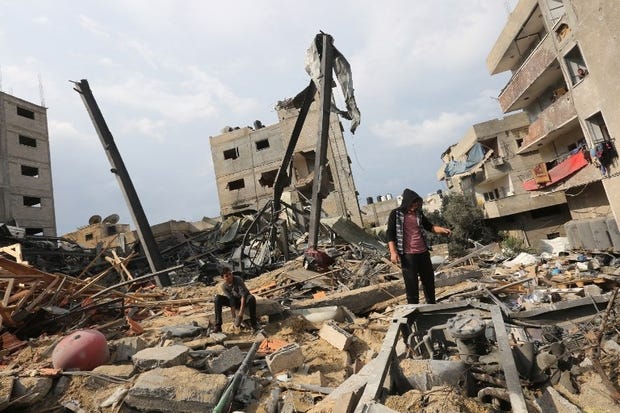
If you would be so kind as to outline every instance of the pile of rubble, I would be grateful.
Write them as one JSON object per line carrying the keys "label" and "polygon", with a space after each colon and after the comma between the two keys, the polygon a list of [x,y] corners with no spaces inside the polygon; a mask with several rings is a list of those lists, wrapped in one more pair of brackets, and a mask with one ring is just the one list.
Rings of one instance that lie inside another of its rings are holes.
{"label": "pile of rubble", "polygon": [[[436,248],[438,304],[407,305],[399,268],[387,260],[383,244],[339,220],[326,223],[340,237],[327,250],[334,263],[320,272],[310,270],[305,257],[271,260],[271,269],[256,276],[245,273],[247,285],[257,298],[257,312],[263,329],[256,334],[243,324],[236,328],[225,311],[223,333],[213,332],[215,279],[201,272],[205,261],[216,264],[239,253],[242,224],[225,231],[207,231],[169,241],[166,263],[178,274],[172,287],[159,288],[151,282],[156,275],[131,263],[137,252],[133,250],[124,257],[104,248],[94,255],[98,273],[85,264],[82,275],[48,272],[14,258],[0,258],[1,314],[0,411],[31,412],[274,412],[553,411],[616,411],[619,400],[620,322],[617,297],[620,261],[612,254],[557,254],[502,256],[496,244],[480,247],[462,259],[449,261]],[[90,370],[54,368],[54,352],[67,337],[86,336],[92,329],[102,333],[106,342],[106,362]]]}

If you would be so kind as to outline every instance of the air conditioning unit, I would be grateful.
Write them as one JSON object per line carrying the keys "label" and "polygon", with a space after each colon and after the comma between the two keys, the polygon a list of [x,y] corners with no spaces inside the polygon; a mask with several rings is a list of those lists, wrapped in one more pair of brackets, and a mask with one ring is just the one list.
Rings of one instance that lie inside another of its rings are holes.
{"label": "air conditioning unit", "polygon": [[491,162],[493,166],[497,166],[504,165],[505,161],[503,157],[497,157],[491,159]]}

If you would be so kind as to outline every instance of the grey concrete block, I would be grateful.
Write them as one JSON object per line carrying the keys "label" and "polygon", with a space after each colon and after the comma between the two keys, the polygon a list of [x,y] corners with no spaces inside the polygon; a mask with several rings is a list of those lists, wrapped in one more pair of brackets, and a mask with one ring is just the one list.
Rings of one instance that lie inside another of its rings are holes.
{"label": "grey concrete block", "polygon": [[153,347],[142,350],[132,356],[132,360],[135,366],[143,370],[151,369],[157,367],[171,367],[185,364],[188,359],[189,348],[182,345],[172,345],[174,346],[160,347]]}
{"label": "grey concrete block", "polygon": [[126,337],[121,339],[115,340],[109,342],[109,346],[112,350],[111,353],[110,363],[126,361],[130,361],[132,356],[141,350],[145,349],[147,346],[144,340],[139,337]]}
{"label": "grey concrete block", "polygon": [[235,346],[231,348],[224,351],[218,356],[209,362],[209,372],[216,374],[221,374],[236,368],[242,363],[245,357],[245,353],[239,349],[239,347]]}
{"label": "grey concrete block", "polygon": [[353,335],[341,328],[334,321],[329,321],[325,322],[319,332],[319,336],[326,341],[336,348],[340,350],[346,350],[350,345],[353,341],[354,338]]}
{"label": "grey concrete block", "polygon": [[128,405],[142,411],[154,411],[166,413],[186,412],[193,413],[212,411],[222,394],[227,384],[226,376],[218,374],[205,374],[184,366],[177,366],[168,368],[157,368],[141,374],[136,380],[135,385],[130,389],[124,402]]}
{"label": "grey concrete block", "polygon": [[300,347],[297,343],[292,343],[281,348],[277,351],[265,357],[268,367],[272,374],[274,374],[287,369],[294,369],[302,365],[304,360],[303,354]]}

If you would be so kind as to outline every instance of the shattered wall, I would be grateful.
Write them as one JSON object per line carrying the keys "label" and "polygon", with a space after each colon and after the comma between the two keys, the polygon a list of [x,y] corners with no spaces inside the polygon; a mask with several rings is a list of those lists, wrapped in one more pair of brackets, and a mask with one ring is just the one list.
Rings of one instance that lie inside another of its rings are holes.
{"label": "shattered wall", "polygon": [[[267,126],[257,123],[254,128],[247,127],[225,131],[220,135],[211,137],[210,142],[222,217],[245,211],[257,211],[273,197],[273,184],[297,118],[298,109],[281,107],[278,110],[279,123]],[[338,115],[332,114],[330,121],[329,143],[327,156],[328,170],[325,188],[327,195],[322,204],[323,210],[330,216],[347,216],[358,225],[362,225],[362,221],[348,155]],[[311,198],[315,152],[318,135],[318,118],[317,101],[311,105],[293,156],[291,184],[287,189],[297,191],[300,196],[292,198]]]}
{"label": "shattered wall", "polygon": [[37,235],[56,236],[56,231],[49,142],[46,108],[7,94],[0,91],[0,167],[2,171],[0,175],[0,222],[9,222],[14,219],[17,225],[25,229],[28,235]]}

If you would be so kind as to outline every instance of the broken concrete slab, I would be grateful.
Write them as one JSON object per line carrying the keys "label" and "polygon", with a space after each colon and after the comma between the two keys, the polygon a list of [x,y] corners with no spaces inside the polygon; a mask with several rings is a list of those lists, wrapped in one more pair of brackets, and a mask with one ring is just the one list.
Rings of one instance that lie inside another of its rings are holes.
{"label": "broken concrete slab", "polygon": [[383,244],[375,237],[367,233],[360,227],[350,220],[342,216],[337,217],[323,218],[320,220],[321,224],[325,225],[331,229],[343,239],[351,244],[364,246],[373,248],[380,251],[385,251],[387,247]]}
{"label": "broken concrete slab", "polygon": [[116,340],[111,341],[108,343],[111,351],[110,363],[127,361],[131,361],[131,357],[138,352],[146,348],[147,346],[146,342],[141,338],[136,336],[137,337],[126,337]]}
{"label": "broken concrete slab", "polygon": [[185,364],[188,359],[189,348],[182,345],[171,345],[173,346],[161,347],[155,347],[147,348],[138,352],[132,356],[132,360],[135,366],[143,370],[147,370],[157,367],[171,367]]}
{"label": "broken concrete slab", "polygon": [[552,386],[547,386],[541,396],[536,400],[538,404],[543,412],[551,412],[574,413],[580,413],[581,409],[576,406],[569,401],[565,398],[556,390]]}
{"label": "broken concrete slab", "polygon": [[20,399],[11,403],[12,406],[17,407],[23,407],[32,405],[43,399],[51,389],[53,384],[52,378],[46,377],[19,377],[14,380],[11,396],[12,401],[18,398]]}
{"label": "broken concrete slab", "polygon": [[123,379],[129,379],[134,373],[136,369],[136,366],[132,364],[121,364],[117,365],[103,365],[96,368],[92,371],[95,375],[91,376],[93,380],[101,384],[105,384],[109,383],[109,381],[98,378],[97,375],[101,375],[113,377],[117,377]]}
{"label": "broken concrete slab", "polygon": [[237,368],[243,361],[245,357],[245,353],[239,349],[239,347],[235,346],[225,350],[218,356],[212,360],[208,363],[209,371],[214,374],[222,374],[233,369]]}
{"label": "broken concrete slab", "polygon": [[182,338],[187,337],[194,337],[200,334],[202,330],[202,328],[196,325],[190,325],[184,325],[166,326],[161,328],[161,332],[171,337],[178,337]]}
{"label": "broken concrete slab", "polygon": [[294,369],[301,366],[305,360],[300,346],[296,342],[282,347],[273,353],[266,356],[265,358],[268,367],[272,374],[275,374],[284,370]]}
{"label": "broken concrete slab", "polygon": [[354,336],[340,327],[334,322],[330,321],[324,323],[319,332],[319,336],[326,341],[336,348],[340,350],[346,350],[350,346],[354,339]]}
{"label": "broken concrete slab", "polygon": [[135,384],[129,391],[124,402],[135,409],[147,411],[157,411],[167,413],[185,412],[190,413],[200,413],[212,410],[216,405],[227,384],[226,376],[219,374],[205,374],[184,366],[176,366],[168,368],[157,368],[141,374],[136,380]]}
{"label": "broken concrete slab", "polygon": [[416,360],[407,358],[400,361],[399,366],[404,376],[412,387],[415,389],[426,391],[435,386],[450,385],[448,386],[457,385],[459,380],[463,378],[467,369],[467,365],[461,361],[438,360]]}

